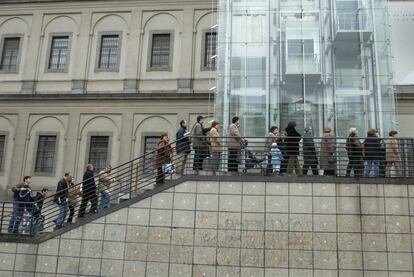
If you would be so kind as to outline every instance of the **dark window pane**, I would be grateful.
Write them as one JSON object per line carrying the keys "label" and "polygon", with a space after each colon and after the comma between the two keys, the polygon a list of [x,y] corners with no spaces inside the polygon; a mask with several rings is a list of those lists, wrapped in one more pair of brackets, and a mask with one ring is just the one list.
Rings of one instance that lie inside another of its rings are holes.
{"label": "dark window pane", "polygon": [[54,160],[56,141],[56,136],[39,136],[39,137],[36,160],[35,168],[35,172],[44,172],[51,173],[53,172]]}
{"label": "dark window pane", "polygon": [[117,35],[105,35],[101,37],[100,57],[99,60],[99,68],[108,69],[112,69],[117,67],[118,63],[118,54],[119,40],[119,36]]}
{"label": "dark window pane", "polygon": [[4,169],[2,168],[3,164],[5,147],[5,135],[0,135],[0,170]]}
{"label": "dark window pane", "polygon": [[143,166],[144,168],[144,172],[151,172],[154,168],[154,159],[155,154],[154,150],[156,150],[157,144],[159,140],[159,136],[146,136],[145,139],[144,149],[145,157]]}
{"label": "dark window pane", "polygon": [[5,38],[4,41],[1,60],[0,69],[3,70],[16,70],[17,68],[17,61],[19,50],[20,42],[20,38]]}
{"label": "dark window pane", "polygon": [[153,34],[152,40],[151,61],[151,67],[155,68],[164,67],[169,67],[170,53],[170,34]]}
{"label": "dark window pane", "polygon": [[91,136],[90,143],[89,159],[89,163],[93,164],[96,172],[99,172],[104,169],[108,164],[108,152],[109,140],[109,136]]}
{"label": "dark window pane", "polygon": [[50,53],[49,64],[48,68],[51,69],[60,70],[64,69],[67,63],[68,46],[69,38],[68,36],[64,36],[62,37],[53,37],[52,40]]}
{"label": "dark window pane", "polygon": [[204,63],[204,67],[210,68],[211,69],[215,69],[216,65],[216,59],[214,56],[216,55],[217,39],[217,33],[215,32],[208,32],[206,33],[205,34],[205,43],[204,47],[205,47]]}

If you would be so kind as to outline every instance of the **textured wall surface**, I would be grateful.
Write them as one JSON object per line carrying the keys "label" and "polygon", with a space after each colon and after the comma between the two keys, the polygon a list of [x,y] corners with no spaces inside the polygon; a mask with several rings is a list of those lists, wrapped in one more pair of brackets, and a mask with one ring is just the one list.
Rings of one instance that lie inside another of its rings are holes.
{"label": "textured wall surface", "polygon": [[0,276],[59,276],[79,275],[84,276],[215,276],[220,277],[227,276],[328,277],[332,276],[347,277],[404,277],[413,276],[413,264],[412,245],[414,230],[414,187],[405,185],[394,185],[291,183],[249,183],[187,182],[172,189],[54,239],[38,245],[0,244]]}

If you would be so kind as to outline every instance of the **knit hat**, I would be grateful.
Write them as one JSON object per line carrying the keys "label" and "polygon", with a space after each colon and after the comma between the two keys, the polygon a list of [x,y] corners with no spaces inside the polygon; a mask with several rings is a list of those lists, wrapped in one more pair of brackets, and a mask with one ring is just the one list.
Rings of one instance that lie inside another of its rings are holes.
{"label": "knit hat", "polygon": [[278,146],[276,142],[275,142],[274,143],[273,142],[271,146],[273,147],[271,148],[276,148]]}

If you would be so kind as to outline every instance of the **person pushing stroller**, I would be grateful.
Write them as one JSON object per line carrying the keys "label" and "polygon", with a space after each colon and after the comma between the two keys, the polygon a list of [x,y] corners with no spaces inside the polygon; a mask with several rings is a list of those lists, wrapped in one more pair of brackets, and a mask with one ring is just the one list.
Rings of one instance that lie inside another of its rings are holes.
{"label": "person pushing stroller", "polygon": [[277,143],[272,143],[271,148],[271,160],[273,171],[276,175],[279,175],[280,173],[281,164],[284,159],[281,151],[278,147]]}

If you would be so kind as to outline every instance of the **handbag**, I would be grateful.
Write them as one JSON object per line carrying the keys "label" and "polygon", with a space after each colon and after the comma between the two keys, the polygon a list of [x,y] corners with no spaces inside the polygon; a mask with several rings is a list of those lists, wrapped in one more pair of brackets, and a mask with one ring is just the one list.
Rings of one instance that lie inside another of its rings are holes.
{"label": "handbag", "polygon": [[174,164],[170,163],[166,164],[163,164],[162,166],[162,170],[164,174],[174,174],[176,172],[176,168]]}

